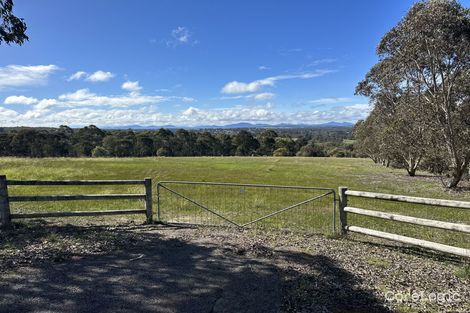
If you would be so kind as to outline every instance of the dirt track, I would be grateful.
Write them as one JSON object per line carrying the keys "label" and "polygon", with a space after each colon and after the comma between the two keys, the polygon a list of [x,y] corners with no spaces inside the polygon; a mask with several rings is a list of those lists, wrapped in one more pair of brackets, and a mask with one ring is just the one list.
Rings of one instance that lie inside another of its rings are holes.
{"label": "dirt track", "polygon": [[[202,228],[198,229],[155,226],[89,227],[61,226],[42,226],[33,230],[46,229],[30,238],[32,228],[23,228],[2,238],[4,243],[18,242],[15,252],[0,254],[3,267],[0,280],[0,312],[7,312],[252,312],[386,312],[406,307],[445,312],[466,312],[470,293],[470,282],[454,276],[451,269],[458,260],[435,260],[435,255],[421,254],[417,251],[344,240],[327,239],[323,237],[283,233],[254,234],[251,230],[242,232],[229,229]],[[386,290],[402,291],[408,288],[421,291],[456,290],[464,301],[443,304],[429,303],[414,303],[400,304],[386,301],[383,295]],[[60,237],[51,240],[50,231]]]}

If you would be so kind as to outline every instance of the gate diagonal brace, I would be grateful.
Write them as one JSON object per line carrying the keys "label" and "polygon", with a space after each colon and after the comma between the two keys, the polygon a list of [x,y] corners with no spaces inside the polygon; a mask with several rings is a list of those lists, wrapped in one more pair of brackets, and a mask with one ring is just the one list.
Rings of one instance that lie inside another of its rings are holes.
{"label": "gate diagonal brace", "polygon": [[294,208],[298,207],[302,205],[313,201],[319,199],[332,193],[331,191],[326,193],[289,206],[269,214],[261,217],[249,222],[243,224],[239,224],[231,220],[211,209],[201,204],[190,198],[185,196],[178,192],[161,184],[160,186],[170,192],[190,202],[203,209],[208,211],[224,220],[229,223],[238,227],[241,228],[245,227],[260,221],[281,213]]}
{"label": "gate diagonal brace", "polygon": [[323,194],[306,200],[295,204],[284,208],[264,216],[256,219],[250,222],[240,225],[240,227],[244,227],[260,221],[268,218],[286,211],[297,207],[310,202],[331,194],[331,191],[327,193]]}
{"label": "gate diagonal brace", "polygon": [[237,226],[238,227],[242,227],[242,225],[240,225],[234,222],[220,214],[213,210],[189,198],[181,194],[176,191],[169,188],[163,185],[159,185],[168,191],[188,201],[205,210],[206,210],[219,217],[233,225]]}

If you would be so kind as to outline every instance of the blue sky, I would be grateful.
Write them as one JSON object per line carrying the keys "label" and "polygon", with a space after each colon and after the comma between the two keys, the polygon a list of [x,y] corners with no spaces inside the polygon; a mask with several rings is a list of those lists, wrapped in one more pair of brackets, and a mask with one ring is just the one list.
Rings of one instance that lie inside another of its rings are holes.
{"label": "blue sky", "polygon": [[330,121],[353,122],[366,116],[369,109],[366,98],[354,96],[355,86],[377,60],[375,48],[382,35],[399,21],[414,1],[177,1],[139,1],[89,0],[73,1],[45,0],[39,1],[15,0],[15,14],[26,19],[30,41],[22,46],[0,46],[0,126],[57,126],[64,124],[75,126],[94,124],[100,126],[137,125],[218,125],[241,122],[264,123],[321,123]]}

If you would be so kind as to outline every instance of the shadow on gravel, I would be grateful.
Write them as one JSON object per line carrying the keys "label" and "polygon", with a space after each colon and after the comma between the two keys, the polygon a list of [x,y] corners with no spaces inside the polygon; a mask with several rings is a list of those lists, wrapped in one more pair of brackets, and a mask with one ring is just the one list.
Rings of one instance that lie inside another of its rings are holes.
{"label": "shadow on gravel", "polygon": [[[93,234],[90,238],[95,241],[103,240],[111,245],[128,242],[121,249],[95,255],[77,254],[58,262],[49,261],[14,267],[0,275],[0,312],[209,312],[365,312],[387,312],[380,302],[368,291],[360,288],[360,279],[340,268],[328,257],[288,251],[275,252],[265,247],[259,247],[254,251],[214,240],[203,241],[166,238],[163,233],[173,231],[156,227],[141,227],[142,231],[135,235],[136,229],[120,230],[110,230],[104,227],[82,227],[72,226],[48,228],[46,225],[42,236],[52,231],[61,236],[67,233],[66,237]],[[25,239],[20,245],[27,245],[29,241]]]}

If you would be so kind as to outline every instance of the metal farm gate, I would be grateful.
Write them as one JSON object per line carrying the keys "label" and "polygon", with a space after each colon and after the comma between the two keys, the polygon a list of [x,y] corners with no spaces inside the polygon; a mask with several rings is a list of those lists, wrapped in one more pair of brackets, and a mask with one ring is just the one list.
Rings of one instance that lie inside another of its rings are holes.
{"label": "metal farm gate", "polygon": [[336,222],[335,210],[336,204],[335,189],[315,187],[247,184],[175,181],[162,181],[157,184],[157,221],[164,223],[174,223],[221,226],[256,227],[283,229],[329,234],[335,232]]}

